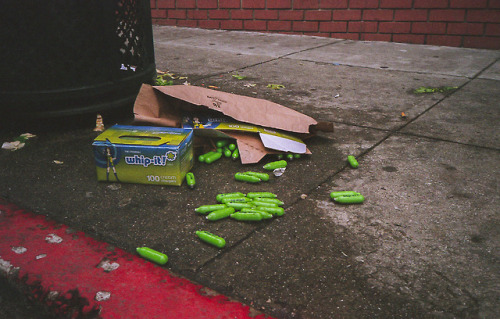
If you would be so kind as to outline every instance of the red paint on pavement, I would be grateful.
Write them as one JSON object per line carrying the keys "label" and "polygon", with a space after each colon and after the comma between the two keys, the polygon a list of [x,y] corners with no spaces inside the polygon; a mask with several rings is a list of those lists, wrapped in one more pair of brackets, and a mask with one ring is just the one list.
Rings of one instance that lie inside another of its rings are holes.
{"label": "red paint on pavement", "polygon": [[[237,302],[230,301],[227,297],[220,295],[205,295],[203,286],[194,284],[187,280],[173,276],[168,270],[117,248],[111,248],[105,243],[97,241],[80,232],[74,232],[66,226],[49,221],[45,217],[24,211],[0,199],[0,275],[12,276],[23,287],[28,289],[31,296],[49,306],[54,313],[72,317],[135,318],[271,318],[264,315],[251,316],[249,307]],[[109,299],[100,301],[96,300],[96,296],[105,296],[110,292]],[[106,272],[102,265],[109,265]]]}

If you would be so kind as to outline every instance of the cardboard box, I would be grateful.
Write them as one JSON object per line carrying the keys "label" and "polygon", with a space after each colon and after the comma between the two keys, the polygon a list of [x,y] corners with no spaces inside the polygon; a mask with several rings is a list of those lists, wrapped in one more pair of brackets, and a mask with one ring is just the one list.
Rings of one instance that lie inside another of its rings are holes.
{"label": "cardboard box", "polygon": [[[183,85],[165,86],[152,86],[143,84],[134,105],[134,112],[136,121],[171,127],[181,127],[187,123],[185,118],[198,119],[205,118],[214,125],[203,127],[192,125],[198,135],[212,136],[218,131],[220,137],[233,138],[237,140],[241,160],[243,164],[258,163],[265,155],[280,152],[309,153],[302,139],[311,136],[315,130],[333,131],[333,123],[319,122],[306,115],[276,103],[270,101],[213,90],[200,87]],[[209,119],[222,117],[230,119],[230,121],[213,121]],[[288,133],[294,133],[298,137],[293,137]],[[204,120],[198,121],[203,124]]]}
{"label": "cardboard box", "polygon": [[189,129],[184,129],[160,127],[115,125],[100,134],[92,143],[97,173],[97,180],[102,181],[135,183],[161,185],[173,185],[180,186],[193,165],[193,149],[192,145],[193,131]]}

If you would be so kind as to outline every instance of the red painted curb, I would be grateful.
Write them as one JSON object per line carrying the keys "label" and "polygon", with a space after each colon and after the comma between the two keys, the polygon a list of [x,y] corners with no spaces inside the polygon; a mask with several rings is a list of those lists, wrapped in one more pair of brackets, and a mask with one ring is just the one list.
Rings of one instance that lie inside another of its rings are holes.
{"label": "red painted curb", "polygon": [[22,210],[15,206],[0,200],[0,275],[8,276],[27,290],[29,295],[48,306],[54,314],[74,318],[81,317],[106,318],[272,318],[261,314],[256,316],[251,314],[249,307],[237,302],[230,301],[226,296],[207,294],[203,286],[194,284],[187,280],[173,276],[168,270],[145,260],[139,257],[90,238],[82,232],[73,232],[66,226],[49,221],[45,217]]}

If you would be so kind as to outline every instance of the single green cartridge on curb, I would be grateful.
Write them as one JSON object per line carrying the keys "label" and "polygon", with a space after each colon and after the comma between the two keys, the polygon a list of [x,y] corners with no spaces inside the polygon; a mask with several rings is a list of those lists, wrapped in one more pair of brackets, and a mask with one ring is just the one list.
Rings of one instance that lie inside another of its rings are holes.
{"label": "single green cartridge on curb", "polygon": [[284,160],[279,160],[281,161],[276,161],[268,163],[263,166],[264,169],[269,170],[274,170],[278,168],[284,168],[287,166],[287,162]]}
{"label": "single green cartridge on curb", "polygon": [[163,265],[167,263],[168,259],[167,255],[147,247],[140,247],[136,248],[136,250],[139,255],[144,258],[154,262],[158,264]]}
{"label": "single green cartridge on curb", "polygon": [[358,163],[356,159],[353,155],[349,155],[347,158],[347,160],[349,164],[352,168],[357,168],[359,164]]}
{"label": "single green cartridge on curb", "polygon": [[360,193],[359,195],[349,196],[342,196],[334,198],[334,201],[339,203],[342,204],[359,204],[364,202],[364,198]]}
{"label": "single green cartridge on curb", "polygon": [[194,174],[192,172],[188,172],[190,173],[187,173],[185,179],[186,177],[186,182],[188,186],[190,189],[194,189],[196,185]]}
{"label": "single green cartridge on curb", "polygon": [[196,235],[203,241],[219,248],[223,248],[226,244],[225,240],[221,237],[215,235],[206,231],[196,231]]}
{"label": "single green cartridge on curb", "polygon": [[338,191],[334,192],[331,192],[330,195],[331,199],[334,199],[341,196],[351,196],[360,195],[360,193],[353,191]]}

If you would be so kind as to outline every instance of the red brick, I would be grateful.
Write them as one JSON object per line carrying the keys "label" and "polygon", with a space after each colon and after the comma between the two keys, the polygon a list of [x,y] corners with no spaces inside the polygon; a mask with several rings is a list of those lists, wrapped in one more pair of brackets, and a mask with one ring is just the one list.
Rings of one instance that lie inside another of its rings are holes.
{"label": "red brick", "polygon": [[175,8],[175,0],[157,0],[157,8],[163,9],[161,8],[171,9]]}
{"label": "red brick", "polygon": [[391,41],[391,35],[389,34],[379,34],[367,33],[365,34],[361,34],[360,36],[360,40],[367,41],[384,41],[386,42]]}
{"label": "red brick", "polygon": [[268,30],[273,31],[291,31],[292,26],[292,22],[290,21],[268,21]]}
{"label": "red brick", "polygon": [[362,19],[366,21],[392,21],[394,16],[394,11],[392,10],[363,10],[363,17]]}
{"label": "red brick", "polygon": [[489,3],[488,7],[494,9],[500,9],[500,0],[490,0]]}
{"label": "red brick", "polygon": [[156,7],[156,0],[150,0],[150,7],[151,9],[155,9]]}
{"label": "red brick", "polygon": [[255,9],[254,14],[255,19],[268,20],[277,20],[278,18],[278,10],[256,10]]}
{"label": "red brick", "polygon": [[450,8],[487,8],[488,4],[488,0],[450,0]]}
{"label": "red brick", "polygon": [[412,33],[433,34],[445,34],[446,32],[446,23],[436,22],[413,22],[411,31]]}
{"label": "red brick", "polygon": [[395,15],[394,20],[397,21],[427,21],[428,11],[429,10],[395,10]]}
{"label": "red brick", "polygon": [[291,9],[292,7],[292,0],[271,0],[267,2],[267,8],[270,9]]}
{"label": "red brick", "polygon": [[267,30],[267,25],[266,21],[245,20],[244,23],[244,28],[245,30],[258,31]]}
{"label": "red brick", "polygon": [[345,39],[355,40],[359,40],[359,34],[357,33],[332,33],[331,32],[330,37],[334,38]]}
{"label": "red brick", "polygon": [[196,8],[196,0],[177,0],[175,1],[176,5],[176,8]]}
{"label": "red brick", "polygon": [[303,20],[304,14],[305,13],[301,10],[280,10],[279,13],[279,20]]}
{"label": "red brick", "polygon": [[433,45],[448,46],[457,47],[461,46],[462,41],[462,37],[460,36],[437,35],[436,35],[428,35],[426,40],[426,44]]}
{"label": "red brick", "polygon": [[242,0],[242,8],[247,9],[264,9],[266,6],[266,0]]}
{"label": "red brick", "polygon": [[178,19],[177,26],[184,27],[197,27],[197,21],[195,20],[179,20]]}
{"label": "red brick", "polygon": [[393,36],[393,40],[394,42],[407,43],[420,44],[424,44],[425,42],[425,35],[402,34],[394,34]]}
{"label": "red brick", "polygon": [[319,29],[320,32],[347,32],[347,22],[320,22]]}
{"label": "red brick", "polygon": [[177,10],[173,9],[175,10],[169,10],[167,11],[169,20],[170,19],[185,19],[186,17],[186,10]]}
{"label": "red brick", "polygon": [[357,20],[361,20],[361,10],[333,10],[332,19],[332,20],[336,21],[337,20],[344,20],[348,21]]}
{"label": "red brick", "polygon": [[461,35],[483,35],[484,25],[483,23],[448,23],[447,34],[449,34],[454,35],[452,34]]}
{"label": "red brick", "polygon": [[442,10],[430,10],[429,15],[429,21],[464,21],[465,17],[465,10],[459,10],[446,9]]}
{"label": "red brick", "polygon": [[[296,9],[318,9],[319,7],[319,0],[295,0],[293,3],[293,8]],[[269,0],[271,1],[273,0]]]}
{"label": "red brick", "polygon": [[320,8],[323,9],[347,9],[348,7],[348,0],[321,0],[320,4]]}
{"label": "red brick", "polygon": [[243,28],[243,21],[241,20],[224,20],[220,22],[220,25],[221,29],[230,30],[242,30]]}
{"label": "red brick", "polygon": [[376,22],[353,21],[349,21],[348,26],[348,31],[351,32],[359,32],[363,33],[367,32],[369,33],[373,33],[377,32],[378,28],[378,23]]}
{"label": "red brick", "polygon": [[500,49],[500,38],[498,37],[464,37],[464,39],[463,46],[466,47],[477,48],[492,49],[496,50]]}
{"label": "red brick", "polygon": [[319,22],[311,22],[305,21],[307,22],[301,21],[294,21],[292,25],[292,30],[295,31],[300,31],[313,32],[318,31],[319,26]]}
{"label": "red brick", "polygon": [[188,10],[187,13],[187,18],[197,20],[208,19],[208,11],[206,10]]}
{"label": "red brick", "polygon": [[209,19],[220,19],[218,20],[225,19],[230,19],[231,17],[229,13],[231,11],[224,9],[222,10],[209,10],[208,13]]}
{"label": "red brick", "polygon": [[218,1],[216,0],[204,0],[202,1],[198,1],[197,4],[197,8],[200,9],[214,9],[218,8]]}
{"label": "red brick", "polygon": [[214,20],[202,20],[198,22],[198,27],[208,29],[219,29],[220,27],[220,21]]}
{"label": "red brick", "polygon": [[309,10],[305,11],[305,16],[304,20],[309,21],[313,20],[315,21],[319,20],[324,21],[328,21],[332,19],[332,13],[330,10],[324,11]]}
{"label": "red brick", "polygon": [[498,23],[500,20],[500,10],[468,10],[467,15],[467,21],[470,22],[487,22]]}
{"label": "red brick", "polygon": [[485,34],[491,36],[500,36],[500,24],[487,24],[486,26],[486,30]]}
{"label": "red brick", "polygon": [[162,25],[175,26],[177,20],[171,19],[154,19],[153,22],[153,24]]}
{"label": "red brick", "polygon": [[379,6],[379,0],[350,0],[349,3],[349,8],[358,8],[362,9],[373,8],[378,8]]}
{"label": "red brick", "polygon": [[231,10],[231,19],[242,19],[244,20],[253,19],[253,16],[254,10]]}
{"label": "red brick", "polygon": [[379,25],[378,31],[381,33],[410,33],[411,26],[411,22],[380,22]]}
{"label": "red brick", "polygon": [[412,0],[380,0],[380,8],[392,8],[397,9],[408,8],[412,8]]}
{"label": "red brick", "polygon": [[151,16],[153,19],[156,18],[167,18],[167,11],[165,9],[162,9],[158,10],[151,10]]}
{"label": "red brick", "polygon": [[218,2],[219,4],[219,8],[222,9],[237,9],[241,8],[241,1],[239,0],[219,0]]}
{"label": "red brick", "polygon": [[[414,0],[414,4],[413,7],[416,8],[447,8],[448,6],[448,0]],[[472,1],[474,0],[470,0]]]}

